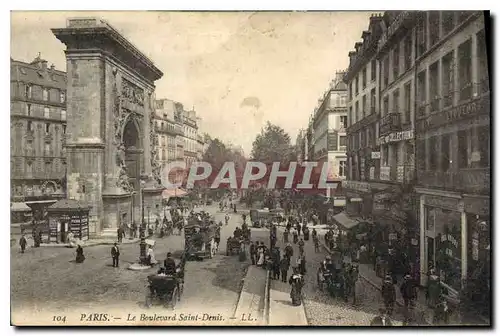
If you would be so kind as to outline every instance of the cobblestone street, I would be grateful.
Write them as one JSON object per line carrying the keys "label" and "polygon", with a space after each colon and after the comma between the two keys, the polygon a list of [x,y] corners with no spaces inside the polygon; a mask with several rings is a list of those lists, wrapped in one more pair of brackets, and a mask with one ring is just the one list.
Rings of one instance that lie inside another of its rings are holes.
{"label": "cobblestone street", "polygon": [[[326,255],[324,250],[316,254],[312,240],[305,242],[305,252],[307,265],[306,284],[304,290],[304,296],[305,310],[309,325],[322,326],[369,326],[372,319],[377,315],[382,303],[380,292],[365,280],[360,277],[356,284],[357,304],[353,305],[351,300],[348,304],[341,300],[332,298],[326,293],[319,290],[317,286],[316,273],[320,263],[323,261]],[[263,231],[259,229],[258,233],[253,230],[252,235],[253,240],[264,240],[267,244],[269,241],[269,230]],[[283,228],[278,228],[278,245],[283,254]],[[395,316],[393,316],[393,320],[396,325],[402,325],[402,315],[396,310]],[[298,245],[292,245],[294,248],[294,258],[296,258],[298,251]],[[286,286],[287,290],[290,286]]]}
{"label": "cobblestone street", "polygon": [[[110,253],[111,246],[94,246],[83,249],[87,260],[82,264],[75,264],[75,249],[56,247],[29,248],[25,254],[20,254],[16,248],[11,248],[11,290],[13,321],[18,317],[30,320],[30,316],[41,313],[45,315],[54,314],[62,315],[79,309],[83,312],[98,312],[106,307],[131,310],[143,310],[147,284],[146,276],[157,270],[133,271],[126,269],[130,264],[137,261],[139,253],[139,244],[121,244],[120,268],[113,268]],[[186,273],[183,297],[175,310],[177,312],[219,314],[231,317],[236,306],[242,279],[248,264],[239,262],[237,256],[225,257],[225,241],[241,220],[240,216],[232,215],[229,225],[221,229],[221,247],[217,256],[210,260],[200,261],[189,261],[186,266]],[[165,258],[167,252],[180,252],[184,246],[184,237],[175,235],[156,240],[155,253],[157,258],[161,263]],[[214,218],[218,221],[223,219],[224,214],[217,213]],[[155,313],[165,310],[162,306],[154,309]]]}

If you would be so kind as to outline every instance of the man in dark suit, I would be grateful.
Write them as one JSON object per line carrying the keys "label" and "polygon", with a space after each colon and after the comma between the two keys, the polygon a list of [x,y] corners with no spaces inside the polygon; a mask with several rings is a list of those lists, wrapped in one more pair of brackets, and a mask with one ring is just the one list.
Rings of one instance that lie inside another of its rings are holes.
{"label": "man in dark suit", "polygon": [[113,267],[119,267],[119,260],[120,252],[116,242],[115,242],[113,247],[111,249],[111,254],[113,263]]}
{"label": "man in dark suit", "polygon": [[167,274],[172,275],[176,273],[176,269],[177,267],[175,261],[172,256],[171,252],[168,252],[167,254],[167,258],[165,259],[164,264],[165,274]]}

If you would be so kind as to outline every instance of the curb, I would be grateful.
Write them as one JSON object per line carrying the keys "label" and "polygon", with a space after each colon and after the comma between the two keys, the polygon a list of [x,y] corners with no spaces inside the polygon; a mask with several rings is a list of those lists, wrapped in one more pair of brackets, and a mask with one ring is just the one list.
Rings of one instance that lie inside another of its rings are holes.
{"label": "curb", "polygon": [[241,289],[239,290],[238,297],[236,304],[234,308],[232,318],[236,317],[236,313],[238,310],[238,306],[240,305],[241,297],[243,291],[244,285],[244,283],[249,271],[250,265],[249,265],[246,270],[244,275],[240,282],[241,284]]}
{"label": "curb", "polygon": [[[104,245],[114,245],[115,241],[95,241],[91,242],[82,244],[82,247],[90,247]],[[42,243],[41,242],[40,247],[44,247],[65,248],[74,248],[77,246],[70,246],[67,244],[52,244]],[[132,244],[140,242],[140,240],[126,240],[121,243],[117,244],[120,245]]]}
{"label": "curb", "polygon": [[269,325],[270,305],[270,285],[271,281],[270,278],[271,274],[270,270],[267,270],[266,275],[266,280],[264,298],[264,313],[265,325]]}

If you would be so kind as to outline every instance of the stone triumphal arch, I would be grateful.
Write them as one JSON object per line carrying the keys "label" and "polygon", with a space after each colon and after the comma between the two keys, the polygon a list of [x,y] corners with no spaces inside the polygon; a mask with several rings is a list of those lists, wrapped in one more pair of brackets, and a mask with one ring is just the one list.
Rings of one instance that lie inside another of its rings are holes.
{"label": "stone triumphal arch", "polygon": [[154,82],[162,77],[163,73],[143,54],[124,37],[106,22],[96,18],[79,18],[68,20],[65,28],[51,29],[56,37],[66,45],[67,73],[67,137],[66,141],[67,163],[67,184],[68,198],[87,201],[92,208],[90,215],[90,235],[110,234],[115,235],[118,225],[135,222],[139,225],[141,221],[141,203],[143,194],[145,207],[151,209],[150,214],[154,219],[156,209],[161,208],[161,195],[162,189],[159,177],[160,170],[156,163],[155,143],[156,139],[153,120],[154,112]]}

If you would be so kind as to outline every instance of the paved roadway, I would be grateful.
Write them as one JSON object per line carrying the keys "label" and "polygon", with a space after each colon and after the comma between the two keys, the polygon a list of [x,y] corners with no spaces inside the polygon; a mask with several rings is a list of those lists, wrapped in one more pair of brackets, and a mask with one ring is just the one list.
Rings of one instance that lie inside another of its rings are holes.
{"label": "paved roadway", "polygon": [[[201,262],[191,261],[187,263],[184,294],[176,309],[171,312],[159,305],[145,311],[146,277],[154,271],[130,271],[127,267],[138,260],[139,244],[121,244],[120,268],[113,268],[110,255],[110,246],[97,246],[84,248],[86,259],[82,265],[74,263],[75,249],[56,247],[46,247],[27,250],[26,254],[20,254],[16,245],[11,250],[11,304],[14,323],[30,322],[40,324],[65,323],[54,321],[54,316],[69,316],[65,324],[86,323],[80,321],[81,314],[112,312],[108,322],[103,320],[102,324],[118,323],[122,325],[130,313],[137,315],[135,323],[139,322],[139,313],[173,315],[177,313],[176,322],[155,322],[166,324],[179,322],[181,313],[194,316],[199,313],[198,321],[183,322],[186,324],[202,323],[203,313],[223,317],[225,321],[214,321],[219,324],[229,323],[228,319],[235,311],[241,285],[241,280],[245,273],[248,263],[240,263],[237,256],[225,257],[225,242],[227,238],[241,222],[241,215],[231,215],[229,226],[224,226],[221,232],[221,248],[217,256],[212,259]],[[184,244],[184,237],[176,235],[156,240],[155,255],[158,260],[162,261],[168,252],[182,251]],[[217,221],[223,220],[224,214],[216,213],[216,207],[211,207],[206,210],[215,214]]]}
{"label": "paved roadway", "polygon": [[[307,272],[305,277],[306,283],[304,290],[306,315],[309,325],[320,326],[369,326],[371,321],[376,315],[382,303],[380,292],[376,290],[361,277],[356,284],[357,300],[357,304],[353,306],[352,299],[348,304],[341,300],[332,298],[327,294],[318,290],[316,282],[316,272],[320,263],[323,261],[326,255],[324,250],[317,253],[314,250],[314,245],[311,239],[305,242],[305,251],[307,266]],[[252,236],[253,240],[264,241],[269,244],[269,230],[254,229]],[[283,228],[278,228],[278,244],[283,254]],[[402,316],[396,314],[395,319],[395,324],[401,324]],[[298,245],[292,245],[294,248],[294,259],[298,254]],[[289,285],[278,287],[281,288],[286,288],[287,294],[289,290]]]}

